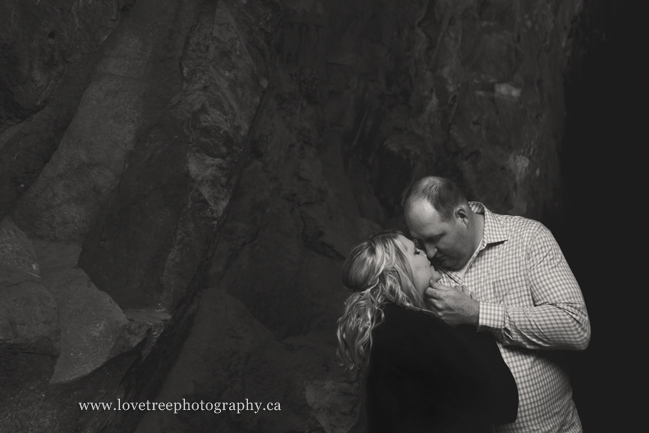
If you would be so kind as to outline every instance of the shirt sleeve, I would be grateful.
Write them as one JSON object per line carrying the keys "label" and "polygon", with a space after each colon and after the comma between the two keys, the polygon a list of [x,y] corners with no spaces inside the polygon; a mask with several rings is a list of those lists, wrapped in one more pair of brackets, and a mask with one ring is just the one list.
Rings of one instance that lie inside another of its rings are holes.
{"label": "shirt sleeve", "polygon": [[534,305],[530,307],[524,307],[507,305],[506,301],[500,304],[481,302],[479,314],[479,329],[490,331],[501,344],[520,346],[531,349],[557,349],[584,350],[589,344],[591,332],[589,319],[581,290],[561,251],[559,246],[549,230],[541,225],[531,241],[525,258],[529,274],[528,282],[529,287],[513,287],[509,290],[529,290]]}

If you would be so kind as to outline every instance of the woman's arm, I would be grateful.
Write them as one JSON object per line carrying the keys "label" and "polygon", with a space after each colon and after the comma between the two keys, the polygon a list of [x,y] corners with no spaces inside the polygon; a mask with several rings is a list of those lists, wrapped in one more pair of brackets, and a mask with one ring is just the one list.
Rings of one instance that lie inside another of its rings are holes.
{"label": "woman's arm", "polygon": [[428,422],[447,427],[462,421],[490,424],[500,424],[514,421],[517,410],[517,392],[514,380],[501,357],[493,337],[450,327],[435,317],[394,306],[391,310],[387,311],[385,322],[374,330],[374,346],[370,359],[370,368],[374,370],[372,374],[384,383],[374,389],[379,392],[379,399],[394,406],[393,412],[398,417],[416,417],[419,411],[428,410],[432,414]]}

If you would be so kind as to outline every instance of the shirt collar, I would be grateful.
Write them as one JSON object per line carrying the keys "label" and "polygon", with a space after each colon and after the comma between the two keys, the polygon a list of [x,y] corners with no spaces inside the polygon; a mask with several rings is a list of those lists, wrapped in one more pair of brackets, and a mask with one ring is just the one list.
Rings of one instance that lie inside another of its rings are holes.
{"label": "shirt collar", "polygon": [[469,204],[471,210],[478,214],[483,214],[485,220],[484,225],[482,246],[486,246],[493,243],[503,242],[509,239],[508,233],[502,221],[500,220],[499,215],[493,213],[486,208],[481,202],[471,201]]}
{"label": "shirt collar", "polygon": [[[501,220],[500,215],[492,213],[481,202],[469,202],[469,206],[473,212],[484,215],[485,221],[483,232],[483,237],[480,245],[474,256],[469,261],[467,268],[470,267],[473,260],[480,252],[485,249],[488,245],[506,241],[508,240],[508,232],[504,224]],[[447,277],[459,284],[463,284],[463,280],[458,273],[440,266],[440,268]]]}

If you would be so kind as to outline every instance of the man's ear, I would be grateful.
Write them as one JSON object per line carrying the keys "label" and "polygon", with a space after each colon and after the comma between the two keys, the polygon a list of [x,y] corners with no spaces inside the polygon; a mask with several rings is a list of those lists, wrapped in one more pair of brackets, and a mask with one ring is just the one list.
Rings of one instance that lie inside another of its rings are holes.
{"label": "man's ear", "polygon": [[460,222],[468,226],[469,222],[468,214],[466,210],[463,206],[458,206],[455,211],[455,216],[458,220]]}

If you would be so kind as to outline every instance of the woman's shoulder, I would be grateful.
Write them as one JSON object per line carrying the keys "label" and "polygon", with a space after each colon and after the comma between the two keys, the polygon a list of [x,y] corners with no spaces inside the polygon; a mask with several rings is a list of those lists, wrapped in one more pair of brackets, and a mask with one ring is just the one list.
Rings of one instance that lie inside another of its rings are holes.
{"label": "woman's shoulder", "polygon": [[468,325],[463,325],[452,327],[431,313],[424,311],[407,308],[388,302],[383,307],[383,319],[379,325],[375,326],[372,333],[373,341],[381,346],[398,347],[407,344],[416,344],[423,341],[429,344],[434,343],[442,346],[463,347],[470,346],[475,350],[498,351],[494,337],[490,334],[485,332],[477,332],[475,327]]}
{"label": "woman's shoulder", "polygon": [[404,322],[410,323],[413,322],[423,322],[435,326],[450,327],[440,319],[436,317],[433,313],[418,309],[404,307],[388,301],[382,307],[385,322],[399,323]]}
{"label": "woman's shoulder", "polygon": [[387,301],[382,307],[383,315],[383,319],[380,324],[375,327],[373,331],[373,337],[376,339],[396,339],[402,341],[406,335],[410,339],[434,331],[435,333],[452,331],[453,328],[448,325],[431,313],[419,310],[403,307]]}

